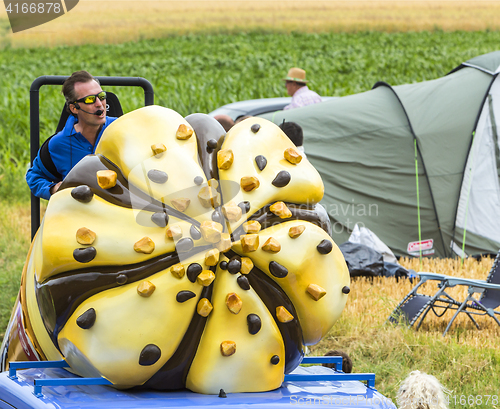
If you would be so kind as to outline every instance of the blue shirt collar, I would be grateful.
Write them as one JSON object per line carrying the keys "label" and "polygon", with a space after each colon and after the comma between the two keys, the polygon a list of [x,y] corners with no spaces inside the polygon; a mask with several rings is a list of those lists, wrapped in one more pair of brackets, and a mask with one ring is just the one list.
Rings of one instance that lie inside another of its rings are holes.
{"label": "blue shirt collar", "polygon": [[75,129],[74,130],[74,125],[79,122],[78,121],[77,117],[74,116],[70,114],[70,115],[67,120],[65,126],[63,130],[65,136],[69,136],[74,134],[77,133]]}

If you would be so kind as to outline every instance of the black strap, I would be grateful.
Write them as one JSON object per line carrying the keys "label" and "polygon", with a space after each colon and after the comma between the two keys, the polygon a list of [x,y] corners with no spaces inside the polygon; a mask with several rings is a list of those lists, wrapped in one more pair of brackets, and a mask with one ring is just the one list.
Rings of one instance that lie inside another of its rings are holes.
{"label": "black strap", "polygon": [[59,180],[63,180],[62,176],[58,171],[51,157],[49,150],[49,142],[54,135],[53,135],[47,139],[42,145],[39,152],[39,156],[43,165],[53,176]]}

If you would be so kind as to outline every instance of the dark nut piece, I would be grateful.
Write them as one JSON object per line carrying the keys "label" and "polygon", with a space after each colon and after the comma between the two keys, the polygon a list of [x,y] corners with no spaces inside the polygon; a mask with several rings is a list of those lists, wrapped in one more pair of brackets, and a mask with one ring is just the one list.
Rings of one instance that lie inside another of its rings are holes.
{"label": "dark nut piece", "polygon": [[236,343],[233,341],[223,341],[220,346],[222,356],[229,356],[233,355],[236,351]]}
{"label": "dark nut piece", "polygon": [[281,306],[280,306],[276,308],[276,316],[279,322],[286,323],[292,321],[294,318],[288,311],[285,307]]}
{"label": "dark nut piece", "polygon": [[241,244],[243,252],[252,252],[257,250],[259,246],[259,238],[258,234],[248,234],[241,237]]}
{"label": "dark nut piece", "polygon": [[102,189],[109,189],[115,186],[117,181],[117,176],[116,172],[109,170],[99,170],[101,171],[97,171],[96,175],[98,184]]}
{"label": "dark nut piece", "polygon": [[155,243],[148,237],[145,237],[140,240],[134,244],[134,250],[139,253],[150,254],[154,251],[155,247]]}
{"label": "dark nut piece", "polygon": [[143,297],[150,297],[153,293],[155,291],[156,287],[154,284],[149,281],[145,280],[146,281],[143,281],[138,285],[137,290],[138,294]]}
{"label": "dark nut piece", "polygon": [[260,182],[259,181],[256,177],[250,176],[246,176],[241,178],[241,182],[240,183],[241,187],[244,191],[249,192],[256,189],[260,186]]}
{"label": "dark nut piece", "polygon": [[176,132],[176,138],[180,140],[186,140],[190,138],[193,134],[193,129],[192,129],[188,127],[184,124],[180,124],[177,131]]}
{"label": "dark nut piece", "polygon": [[288,218],[290,218],[292,215],[291,211],[288,208],[284,202],[280,201],[279,201],[270,206],[270,211],[276,215],[283,219]]}
{"label": "dark nut piece", "polygon": [[264,243],[263,247],[262,245],[262,250],[267,251],[265,252],[275,253],[279,252],[281,250],[281,246],[279,242],[275,239],[271,237]]}
{"label": "dark nut piece", "polygon": [[172,199],[171,202],[172,206],[176,209],[181,212],[183,212],[189,207],[190,203],[190,199],[186,198],[178,198],[176,199]]}
{"label": "dark nut piece", "polygon": [[316,284],[309,284],[309,285],[306,290],[309,295],[316,301],[317,301],[322,298],[326,294],[326,290],[320,286]]}
{"label": "dark nut piece", "polygon": [[294,239],[295,238],[299,237],[303,232],[305,230],[305,226],[303,225],[296,225],[298,226],[294,226],[289,229],[289,237]]}
{"label": "dark nut piece", "polygon": [[238,314],[241,310],[242,306],[242,301],[240,297],[235,293],[230,293],[228,294],[227,294],[225,302],[226,302],[226,305],[230,312],[234,314]]}
{"label": "dark nut piece", "polygon": [[231,149],[225,149],[218,152],[217,153],[217,160],[218,168],[224,170],[226,170],[230,168],[234,160],[234,155]]}
{"label": "dark nut piece", "polygon": [[201,316],[206,317],[210,314],[213,309],[213,307],[209,300],[207,298],[203,298],[198,302],[197,307],[197,313]]}
{"label": "dark nut piece", "polygon": [[76,234],[76,239],[79,244],[86,245],[90,245],[94,243],[96,237],[96,233],[85,227],[79,228]]}
{"label": "dark nut piece", "polygon": [[301,162],[302,158],[302,157],[298,151],[297,151],[293,148],[289,148],[284,151],[284,156],[287,161],[293,164],[297,164]]}

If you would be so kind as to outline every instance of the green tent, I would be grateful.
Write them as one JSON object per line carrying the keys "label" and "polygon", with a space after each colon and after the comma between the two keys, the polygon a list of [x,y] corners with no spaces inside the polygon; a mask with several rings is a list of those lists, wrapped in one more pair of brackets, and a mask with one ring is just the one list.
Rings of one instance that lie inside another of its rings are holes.
{"label": "green tent", "polygon": [[500,247],[500,81],[500,50],[467,61],[443,78],[425,82],[391,87],[385,83],[377,83],[370,91],[327,101],[319,104],[264,115],[278,125],[284,120],[298,122],[304,129],[304,146],[307,157],[321,174],[325,185],[325,195],[322,202],[331,217],[334,239],[339,243],[346,241],[356,223],[369,228],[398,255],[432,255],[443,257],[484,253],[496,253]]}

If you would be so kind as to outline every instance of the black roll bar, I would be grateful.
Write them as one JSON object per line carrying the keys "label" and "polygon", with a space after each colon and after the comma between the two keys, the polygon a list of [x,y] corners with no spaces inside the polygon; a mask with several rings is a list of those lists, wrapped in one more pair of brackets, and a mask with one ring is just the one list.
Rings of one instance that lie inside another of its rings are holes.
{"label": "black roll bar", "polygon": [[[39,90],[44,85],[62,85],[69,76],[41,76],[34,80],[30,88],[30,151],[31,167],[41,145],[40,144]],[[134,86],[143,88],[145,97],[145,106],[154,105],[154,93],[152,85],[149,81],[141,77],[94,77],[104,86]],[[40,225],[40,199],[31,193],[31,239],[33,239]]]}

